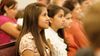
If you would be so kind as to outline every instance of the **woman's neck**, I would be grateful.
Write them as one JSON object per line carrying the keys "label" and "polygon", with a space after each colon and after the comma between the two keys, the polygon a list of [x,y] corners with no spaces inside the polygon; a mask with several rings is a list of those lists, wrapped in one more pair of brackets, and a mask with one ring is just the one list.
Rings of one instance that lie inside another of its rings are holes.
{"label": "woman's neck", "polygon": [[14,19],[16,17],[12,16],[11,16],[5,13],[4,16],[6,16],[10,18],[10,19]]}
{"label": "woman's neck", "polygon": [[58,28],[56,26],[52,25],[51,24],[51,28],[56,32],[58,31]]}
{"label": "woman's neck", "polygon": [[40,26],[38,29],[39,34],[42,30],[42,28]]}

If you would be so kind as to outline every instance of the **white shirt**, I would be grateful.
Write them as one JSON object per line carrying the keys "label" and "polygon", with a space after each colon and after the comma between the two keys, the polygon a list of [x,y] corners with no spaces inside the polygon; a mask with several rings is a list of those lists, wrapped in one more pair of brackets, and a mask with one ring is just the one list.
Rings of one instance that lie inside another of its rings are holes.
{"label": "white shirt", "polygon": [[67,56],[67,50],[66,52],[67,45],[65,44],[63,39],[59,37],[57,33],[51,28],[50,27],[47,29],[45,29],[45,35],[47,40],[48,38],[53,46],[53,51],[52,49],[53,53],[52,56]]}
{"label": "white shirt", "polygon": [[23,25],[23,18],[19,18],[17,21],[17,24],[21,26]]}

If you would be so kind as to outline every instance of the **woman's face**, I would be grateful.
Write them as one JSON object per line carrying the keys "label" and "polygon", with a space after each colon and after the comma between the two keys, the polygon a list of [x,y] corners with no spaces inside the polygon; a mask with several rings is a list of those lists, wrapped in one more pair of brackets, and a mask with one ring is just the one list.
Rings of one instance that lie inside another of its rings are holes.
{"label": "woman's face", "polygon": [[56,5],[60,6],[64,6],[63,5],[66,0],[55,0],[53,1],[57,4]]}
{"label": "woman's face", "polygon": [[72,22],[72,17],[71,13],[69,13],[65,15],[65,19],[66,19],[65,23],[65,27],[69,28]]}
{"label": "woman's face", "polygon": [[81,8],[80,4],[78,2],[75,6],[74,12],[76,12],[78,14],[82,11]]}
{"label": "woman's face", "polygon": [[51,25],[53,25],[57,28],[59,29],[64,27],[65,21],[64,15],[64,11],[63,10],[59,10],[57,14],[51,19]]}
{"label": "woman's face", "polygon": [[90,0],[85,0],[82,4],[83,8],[88,7],[92,5],[92,1]]}
{"label": "woman's face", "polygon": [[9,17],[14,18],[15,18],[15,17],[17,13],[17,6],[16,4],[14,8],[13,5],[9,7],[6,7],[6,13]]}
{"label": "woman's face", "polygon": [[47,8],[44,7],[40,9],[42,9],[41,15],[40,13],[39,18],[39,22],[38,20],[39,27],[45,29],[49,27],[49,19],[48,15]]}

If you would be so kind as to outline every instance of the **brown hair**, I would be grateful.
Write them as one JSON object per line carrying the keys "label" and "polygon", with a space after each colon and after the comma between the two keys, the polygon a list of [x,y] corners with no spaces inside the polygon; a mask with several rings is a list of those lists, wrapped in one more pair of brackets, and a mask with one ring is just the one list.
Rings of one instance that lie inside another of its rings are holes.
{"label": "brown hair", "polygon": [[[65,9],[59,6],[55,5],[51,4],[53,5],[49,5],[48,8],[48,16],[52,18],[61,10],[65,11],[63,10]],[[64,38],[64,33],[63,29],[59,29],[57,32],[60,37],[63,38]]]}
{"label": "brown hair", "polygon": [[[35,43],[38,50],[40,54],[40,56],[44,56],[44,48],[41,42],[40,34],[42,37],[42,41],[43,39],[44,43],[48,45],[48,43],[47,43],[44,35],[44,31],[42,28],[42,30],[39,34],[38,25],[38,18],[42,11],[42,8],[47,6],[44,5],[39,3],[33,3],[31,4],[30,4],[25,8],[24,13],[24,17],[22,30],[20,35],[20,39],[19,37],[17,44],[17,49],[18,47],[19,48],[19,44],[22,36],[30,32],[32,33],[32,36],[34,36]],[[19,49],[18,49],[18,50],[19,50]]]}
{"label": "brown hair", "polygon": [[66,0],[63,6],[64,7],[70,9],[70,11],[73,11],[75,9],[75,5],[79,2],[76,0]]}
{"label": "brown hair", "polygon": [[0,15],[2,15],[7,12],[5,10],[4,7],[5,6],[9,7],[8,8],[13,5],[12,9],[13,8],[14,8],[17,3],[15,0],[2,0],[0,4]]}

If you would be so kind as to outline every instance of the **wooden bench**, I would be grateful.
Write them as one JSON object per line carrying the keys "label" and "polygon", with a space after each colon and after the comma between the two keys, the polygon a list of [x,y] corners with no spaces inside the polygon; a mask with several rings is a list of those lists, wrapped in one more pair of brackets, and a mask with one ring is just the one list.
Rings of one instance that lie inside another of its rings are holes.
{"label": "wooden bench", "polygon": [[14,40],[10,42],[9,43],[1,44],[0,45],[0,56],[16,56],[16,49],[15,42],[17,41]]}

